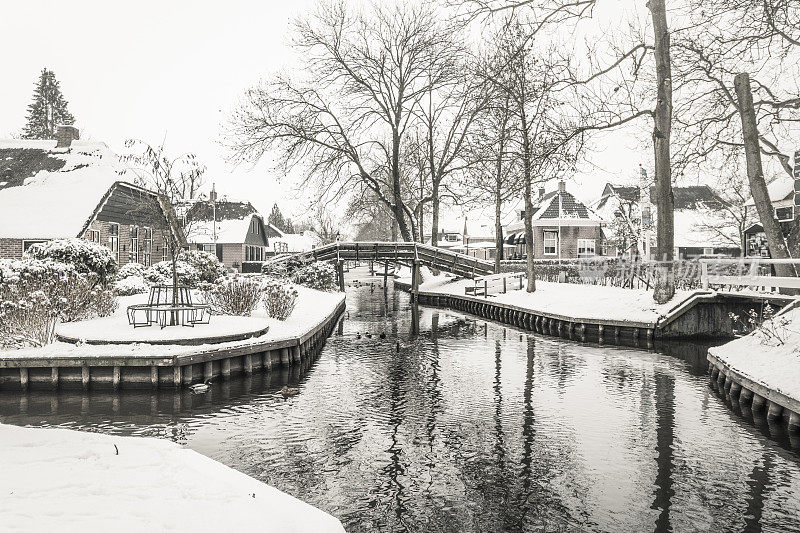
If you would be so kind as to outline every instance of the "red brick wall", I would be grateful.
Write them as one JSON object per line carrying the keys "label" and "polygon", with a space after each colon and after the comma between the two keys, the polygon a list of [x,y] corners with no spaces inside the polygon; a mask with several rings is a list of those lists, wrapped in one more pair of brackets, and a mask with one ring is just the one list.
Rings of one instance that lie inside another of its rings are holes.
{"label": "red brick wall", "polygon": [[[577,245],[578,239],[591,239],[595,240],[595,253],[598,255],[602,254],[602,234],[599,226],[561,226],[561,253],[560,258],[565,259],[578,258]],[[534,258],[539,259],[555,259],[559,257],[558,253],[554,255],[544,255],[544,231],[559,231],[557,226],[550,227],[534,227]]]}
{"label": "red brick wall", "polygon": [[21,258],[23,250],[22,239],[0,238],[0,258],[5,259],[17,259]]}

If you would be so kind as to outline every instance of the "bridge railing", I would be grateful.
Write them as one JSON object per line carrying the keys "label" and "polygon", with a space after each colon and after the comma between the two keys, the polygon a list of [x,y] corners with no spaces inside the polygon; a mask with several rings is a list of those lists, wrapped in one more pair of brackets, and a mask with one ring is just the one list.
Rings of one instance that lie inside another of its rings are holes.
{"label": "bridge railing", "polygon": [[796,270],[800,267],[800,259],[768,259],[757,257],[742,257],[744,258],[718,259],[704,258],[699,260],[701,268],[701,285],[705,290],[711,285],[720,285],[732,287],[748,287],[777,289],[786,288],[800,289],[800,277],[772,276],[770,266],[787,264],[794,265]]}

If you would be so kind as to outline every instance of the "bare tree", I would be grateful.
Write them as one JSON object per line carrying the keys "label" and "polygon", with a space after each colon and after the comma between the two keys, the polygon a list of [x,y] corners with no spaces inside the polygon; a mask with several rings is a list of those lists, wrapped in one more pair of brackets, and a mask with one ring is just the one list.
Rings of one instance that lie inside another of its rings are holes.
{"label": "bare tree", "polygon": [[435,12],[425,5],[387,7],[373,3],[363,10],[352,9],[344,3],[322,5],[314,18],[297,22],[294,47],[301,54],[303,81],[280,76],[248,91],[240,108],[231,119],[229,136],[236,160],[256,160],[268,151],[277,150],[285,168],[305,167],[304,187],[318,191],[321,198],[334,199],[344,196],[357,184],[365,186],[392,211],[403,240],[413,240],[415,233],[413,216],[402,195],[402,166],[401,149],[418,105],[430,86],[439,84],[441,75],[448,70],[446,49],[450,41],[449,33]]}
{"label": "bare tree", "polygon": [[487,107],[479,118],[469,140],[470,158],[473,162],[465,178],[465,187],[477,192],[472,201],[482,203],[489,199],[493,202],[494,208],[496,249],[495,250],[495,271],[500,272],[500,263],[504,256],[504,240],[502,224],[502,211],[505,203],[520,193],[519,176],[520,170],[517,159],[512,157],[513,141],[513,121],[510,95],[506,93],[494,93]]}
{"label": "bare tree", "polygon": [[[786,259],[791,258],[782,230],[773,210],[764,176],[758,137],[758,130],[750,85],[750,79],[748,73],[740,73],[735,77],[734,81],[741,118],[747,164],[747,172],[751,191],[767,240],[772,257],[778,259]],[[795,267],[790,264],[779,264],[774,267],[778,276],[796,276]]]}
{"label": "bare tree", "polygon": [[526,26],[513,19],[497,34],[493,57],[482,74],[498,93],[509,99],[513,127],[511,133],[513,156],[519,160],[521,171],[521,185],[525,208],[525,229],[527,253],[527,292],[536,291],[534,259],[534,239],[532,222],[534,183],[542,183],[561,175],[574,166],[580,146],[580,137],[573,134],[575,125],[567,123],[564,109],[557,90],[566,76],[567,66],[552,49],[538,50],[528,37]]}

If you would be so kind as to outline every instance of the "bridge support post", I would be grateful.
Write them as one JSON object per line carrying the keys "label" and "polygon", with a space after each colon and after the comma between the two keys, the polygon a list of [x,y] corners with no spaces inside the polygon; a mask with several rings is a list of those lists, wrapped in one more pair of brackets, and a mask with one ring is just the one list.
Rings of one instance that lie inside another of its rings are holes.
{"label": "bridge support post", "polygon": [[412,260],[412,291],[411,295],[414,302],[418,301],[419,288],[420,278],[420,266],[418,260]]}
{"label": "bridge support post", "polygon": [[344,271],[344,262],[341,260],[337,260],[336,265],[336,270],[338,285],[341,292],[345,292]]}

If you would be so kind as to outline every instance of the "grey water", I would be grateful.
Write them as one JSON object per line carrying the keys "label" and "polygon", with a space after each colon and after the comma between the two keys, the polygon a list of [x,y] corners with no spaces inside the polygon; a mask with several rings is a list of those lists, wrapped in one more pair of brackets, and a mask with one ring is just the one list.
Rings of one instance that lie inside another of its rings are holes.
{"label": "grey water", "polygon": [[[713,389],[706,374],[705,346],[686,343],[660,346],[657,351],[585,344],[535,334],[446,310],[412,306],[406,293],[381,288],[382,281],[362,270],[350,275],[347,293],[348,310],[316,361],[303,367],[217,382],[206,395],[192,395],[185,391],[60,392],[36,391],[0,395],[0,423],[36,426],[55,426],[120,435],[148,436],[173,440],[327,511],[339,518],[348,531],[492,532],[497,531],[800,531],[800,438],[730,404]],[[299,395],[284,399],[278,391],[285,384],[300,387]]]}

